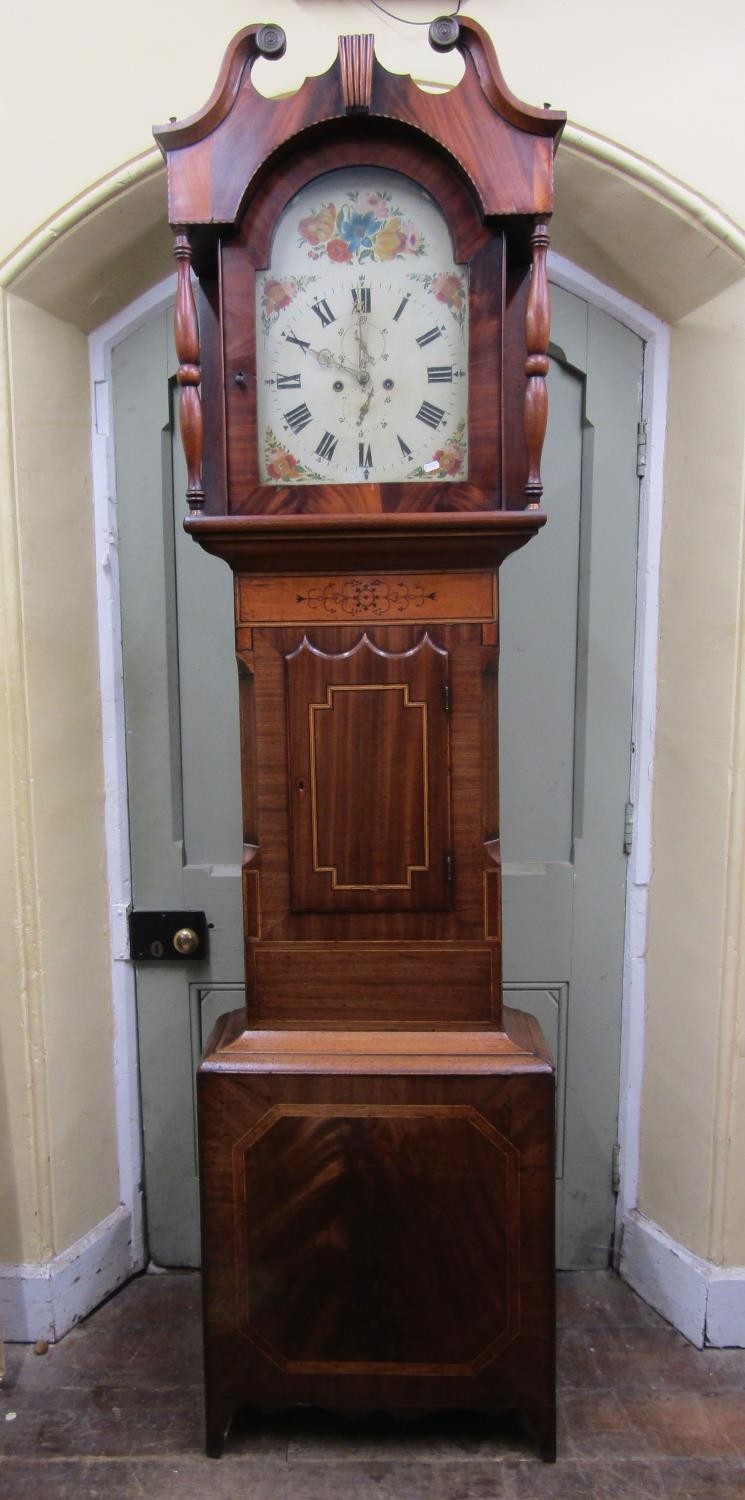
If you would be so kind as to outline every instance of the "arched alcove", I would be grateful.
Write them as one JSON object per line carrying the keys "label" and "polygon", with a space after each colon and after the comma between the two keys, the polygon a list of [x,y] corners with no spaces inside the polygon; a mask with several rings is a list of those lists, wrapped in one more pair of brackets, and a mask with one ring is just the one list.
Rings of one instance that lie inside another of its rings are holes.
{"label": "arched alcove", "polygon": [[[639,157],[569,125],[556,162],[557,208],[552,225],[553,249],[669,322],[674,322],[745,276],[745,236],[708,202]],[[3,282],[12,292],[88,333],[172,270],[170,233],[167,226],[165,168],[154,150],[119,169],[40,230],[6,264]]]}
{"label": "arched alcove", "polygon": [[[16,1050],[41,1101],[33,1140],[14,1146],[18,1201],[38,1199],[31,1215],[19,1208],[15,1236],[1,1258],[29,1261],[53,1258],[105,1220],[121,1249],[87,1306],[125,1277],[134,1262],[122,1236],[137,1209],[118,1219],[123,1120],[116,1131],[111,1105],[117,1063],[109,991],[111,955],[107,920],[95,569],[106,561],[95,557],[88,499],[90,402],[86,335],[172,271],[171,240],[166,221],[165,174],[154,151],[110,175],[27,242],[6,265],[12,515],[4,564],[5,591],[18,602],[5,643],[14,685],[11,730],[20,858],[21,900],[29,914],[25,958],[30,982],[19,984]],[[731,313],[696,314],[729,292],[741,313],[745,255],[733,227],[706,202],[614,145],[571,130],[558,158],[554,248],[601,280],[682,329],[668,433],[670,449],[680,448],[668,523],[693,538],[697,474],[685,475],[693,388],[707,377],[713,335]],[[703,1051],[706,1073],[691,1131],[706,1123],[698,1158],[689,1154],[691,1199],[708,1205],[728,1164],[711,1147],[732,1085],[714,1043]],[[722,590],[733,619],[739,609],[739,510],[734,497],[726,505],[716,546],[698,538],[701,586],[715,592],[722,547],[734,560]],[[710,460],[709,481],[714,494],[720,479],[732,489],[732,453],[742,457],[742,429],[732,420],[740,388],[734,384]],[[711,924],[731,900],[724,877],[730,816],[725,788],[708,855],[719,893]],[[665,1227],[700,1255],[715,1255],[718,1243],[710,1222],[671,1209]],[[645,1210],[662,1223],[668,1202],[658,1179],[676,1146],[672,1120],[656,1172],[647,1173]],[[686,602],[675,589],[684,572],[677,542],[672,549],[672,587],[662,626],[672,636],[685,634]],[[665,797],[656,826],[664,880],[674,889],[674,811]],[[716,741],[716,773],[724,782],[734,723],[731,695],[712,730]],[[683,683],[680,651],[675,649],[665,689],[671,726],[679,721]],[[659,968],[674,935],[671,893],[660,899]],[[650,1024],[658,1037],[669,1019],[670,1000],[656,991],[648,996]],[[62,860],[44,856],[51,844],[38,837],[42,824],[57,849],[68,849],[76,879],[64,881]],[[719,989],[715,989],[704,1021],[715,1031],[719,1022]],[[736,675],[740,651],[733,637],[722,669]],[[716,645],[709,639],[696,667],[704,676]],[[29,451],[29,425],[45,438],[35,455]],[[691,754],[686,772],[694,796],[696,768]],[[43,1043],[25,1051],[29,1033]],[[644,1130],[658,1129],[652,1112]],[[666,729],[662,754],[671,753]]]}

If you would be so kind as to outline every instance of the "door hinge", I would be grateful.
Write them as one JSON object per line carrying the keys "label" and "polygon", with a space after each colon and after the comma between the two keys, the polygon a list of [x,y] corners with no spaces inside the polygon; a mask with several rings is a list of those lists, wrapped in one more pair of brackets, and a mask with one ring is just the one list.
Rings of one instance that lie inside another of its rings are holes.
{"label": "door hinge", "polygon": [[636,472],[638,477],[643,477],[646,471],[647,451],[647,423],[646,419],[639,421],[637,429],[637,461]]}
{"label": "door hinge", "polygon": [[445,876],[447,884],[451,884],[453,880],[453,860],[451,852],[447,852],[445,856]]}
{"label": "door hinge", "polygon": [[448,683],[443,684],[443,700],[444,710],[446,713],[450,713],[450,688]]}
{"label": "door hinge", "polygon": [[623,849],[624,854],[628,856],[632,851],[634,827],[634,804],[628,800],[625,805],[624,816]]}
{"label": "door hinge", "polygon": [[613,1194],[618,1195],[621,1183],[621,1148],[619,1142],[615,1142],[612,1151],[611,1176],[611,1185]]}

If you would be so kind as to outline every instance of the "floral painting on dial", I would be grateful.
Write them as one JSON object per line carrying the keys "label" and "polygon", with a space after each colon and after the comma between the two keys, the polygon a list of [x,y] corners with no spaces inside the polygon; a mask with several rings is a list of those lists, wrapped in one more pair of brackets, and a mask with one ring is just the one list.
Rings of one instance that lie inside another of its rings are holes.
{"label": "floral painting on dial", "polygon": [[425,289],[433,292],[436,300],[446,306],[460,326],[464,326],[467,310],[467,293],[465,276],[455,271],[448,271],[437,274],[428,274],[410,273],[412,279],[416,279]]}
{"label": "floral painting on dial", "polygon": [[419,227],[396,206],[391,192],[350,189],[340,205],[329,202],[301,218],[298,225],[299,245],[308,247],[309,259],[316,260],[324,258],[340,263],[386,262],[426,253],[425,239]]}
{"label": "floral painting on dial", "polygon": [[321,481],[322,476],[303,465],[278,439],[271,427],[267,427],[265,433],[264,453],[267,478],[275,482],[291,482],[300,480]]}
{"label": "floral painting on dial", "polygon": [[409,474],[408,479],[454,479],[463,473],[466,456],[465,420],[460,420],[447,440],[440,449],[436,450],[433,457],[438,467],[419,466]]}
{"label": "floral painting on dial", "polygon": [[260,289],[260,302],[262,323],[266,334],[282,311],[292,303],[299,292],[303,291],[316,277],[295,277],[289,276],[281,278],[267,274]]}

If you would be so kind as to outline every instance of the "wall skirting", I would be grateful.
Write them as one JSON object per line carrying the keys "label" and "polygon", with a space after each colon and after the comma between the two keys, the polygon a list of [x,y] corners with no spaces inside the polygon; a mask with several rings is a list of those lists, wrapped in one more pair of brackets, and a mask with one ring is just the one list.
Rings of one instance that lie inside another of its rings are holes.
{"label": "wall skirting", "polygon": [[38,1264],[0,1265],[0,1303],[4,1338],[8,1342],[33,1342],[41,1338],[52,1342],[59,1339],[139,1269],[133,1254],[132,1216],[129,1210],[122,1205],[74,1244],[49,1261]]}
{"label": "wall skirting", "polygon": [[621,1275],[637,1293],[698,1347],[745,1347],[745,1267],[725,1269],[693,1254],[638,1211],[634,1211],[625,1219],[619,1269]]}

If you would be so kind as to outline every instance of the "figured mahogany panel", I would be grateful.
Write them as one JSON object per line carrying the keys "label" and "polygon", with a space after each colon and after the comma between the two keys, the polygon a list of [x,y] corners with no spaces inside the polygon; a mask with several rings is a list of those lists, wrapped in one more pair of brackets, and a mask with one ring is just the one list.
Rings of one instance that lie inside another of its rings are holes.
{"label": "figured mahogany panel", "polygon": [[[233,1148],[236,1213],[236,1287],[241,1331],[287,1373],[385,1374],[397,1368],[412,1375],[472,1374],[519,1333],[518,1249],[514,1233],[518,1154],[514,1146],[478,1111],[468,1104],[275,1104]],[[472,1292],[485,1263],[492,1267],[475,1300]],[[309,1304],[316,1308],[313,1320],[304,1315]]]}
{"label": "figured mahogany panel", "polygon": [[306,638],[287,660],[287,689],[293,909],[341,911],[439,909],[450,905],[449,855],[450,815],[447,656],[426,634],[406,653],[386,652],[363,635],[351,651],[329,655]]}
{"label": "figured mahogany panel", "polygon": [[309,704],[310,790],[313,833],[313,870],[329,875],[331,892],[372,890],[411,891],[414,876],[431,869],[427,701],[411,698],[408,683],[368,683],[327,685],[325,701]]}
{"label": "figured mahogany panel", "polygon": [[[545,1047],[529,1019],[509,1012],[509,1036],[421,1035],[421,1054],[413,1034],[396,1035],[361,1037],[365,1056],[357,1056],[355,1037],[296,1033],[253,1039],[223,1025],[199,1074],[201,1185],[204,1214],[205,1339],[208,1435],[219,1447],[232,1412],[243,1404],[268,1409],[298,1402],[348,1411],[529,1408],[544,1431],[547,1456],[551,1456],[554,1406],[553,1219],[553,1078]],[[328,1072],[323,1051],[334,1051]]]}
{"label": "figured mahogany panel", "polygon": [[493,572],[482,571],[463,575],[440,573],[377,574],[373,573],[293,575],[278,577],[242,574],[238,580],[237,619],[239,624],[340,623],[378,624],[402,621],[422,621],[450,623],[480,621],[494,617],[496,610],[496,586]]}
{"label": "figured mahogany panel", "polygon": [[389,121],[359,122],[348,120],[341,135],[337,132],[329,139],[299,140],[290,160],[276,161],[256,186],[247,201],[237,237],[255,269],[268,266],[277,220],[290,201],[306,183],[335,169],[363,164],[405,174],[425,190],[439,207],[449,225],[455,258],[459,262],[469,261],[492,238],[492,231],[484,225],[471,185],[437,152],[433,152],[419,135],[402,135]]}

